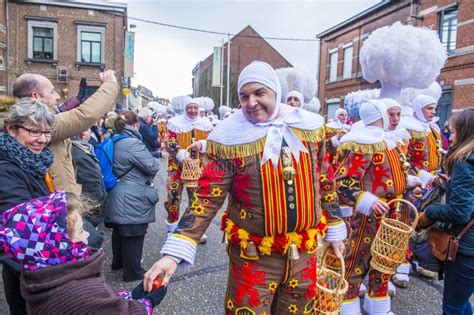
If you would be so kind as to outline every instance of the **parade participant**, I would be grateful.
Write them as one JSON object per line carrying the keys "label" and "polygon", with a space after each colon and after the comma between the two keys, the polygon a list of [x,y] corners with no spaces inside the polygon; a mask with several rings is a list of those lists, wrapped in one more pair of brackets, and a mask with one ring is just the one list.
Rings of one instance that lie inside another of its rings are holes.
{"label": "parade participant", "polygon": [[286,100],[286,104],[291,106],[300,108],[304,103],[304,99],[303,95],[299,92],[295,90],[291,90],[287,95]]}
{"label": "parade participant", "polygon": [[339,145],[339,141],[343,135],[347,133],[351,128],[351,126],[347,124],[348,114],[346,110],[342,108],[338,108],[335,112],[335,116],[334,120],[326,125],[326,135],[328,159],[331,162],[336,163],[336,155],[337,149]]}
{"label": "parade participant", "polygon": [[30,200],[3,212],[0,216],[0,245],[10,257],[22,266],[23,270],[20,283],[22,295],[25,299],[28,314],[67,314],[102,314],[106,313],[135,314],[152,314],[154,306],[160,303],[166,292],[166,288],[162,287],[136,300],[131,299],[132,293],[125,291],[115,292],[106,282],[102,267],[106,254],[101,250],[94,250],[87,246],[88,233],[84,229],[81,214],[88,209],[71,194],[66,197],[65,192],[57,192],[49,195]]}
{"label": "parade participant", "polygon": [[[460,112],[450,121],[452,146],[446,156],[445,165],[450,178],[448,184],[446,204],[432,204],[427,207],[425,212],[421,213],[418,223],[420,227],[426,227],[438,220],[449,227],[448,232],[454,236],[459,234],[473,220],[474,214],[474,109],[470,108]],[[453,262],[446,262],[444,270],[445,274],[443,296],[443,314],[473,314],[469,299],[474,291],[474,229],[472,225],[460,239],[458,252]]]}
{"label": "parade participant", "polygon": [[348,252],[345,256],[346,276],[349,286],[340,314],[360,314],[359,287],[364,277],[368,274],[369,284],[369,291],[365,294],[364,309],[370,314],[385,314],[390,312],[390,299],[388,295],[388,283],[390,276],[370,268],[370,249],[382,216],[390,209],[386,202],[392,199],[402,197],[406,187],[406,171],[403,167],[404,155],[397,149],[396,142],[386,135],[384,129],[389,127],[385,103],[380,100],[370,100],[364,102],[360,109],[360,116],[366,127],[351,131],[340,139],[340,149],[341,161],[336,176],[336,183],[339,199],[343,203],[354,208],[354,213],[350,221],[350,225],[352,232],[349,238],[349,245]]}
{"label": "parade participant", "polygon": [[[181,179],[182,166],[182,162],[186,156],[186,150],[193,142],[206,140],[209,132],[214,128],[208,119],[204,119],[198,116],[198,106],[197,101],[188,97],[179,103],[183,108],[176,108],[176,112],[184,110],[184,114],[176,116],[168,120],[167,124],[168,134],[167,149],[169,154],[168,165],[167,190],[167,199],[164,204],[168,215],[166,225],[167,231],[171,233],[175,230],[179,219],[179,209],[182,197],[183,188],[183,183]],[[190,188],[186,188],[188,194],[188,198],[191,199],[194,191]]]}
{"label": "parade participant", "polygon": [[[404,154],[407,155],[408,144],[411,138],[410,134],[408,132],[404,127],[400,126],[400,122],[402,109],[401,105],[395,100],[386,98],[381,100],[387,105],[387,114],[389,122],[388,132],[389,134],[397,144],[398,150]],[[407,261],[399,266],[396,274],[392,278],[392,282],[398,287],[403,288],[407,288],[409,283],[410,264]],[[406,223],[410,222],[408,210],[404,209],[403,208],[401,220]],[[416,185],[416,183],[412,183],[409,185]]]}
{"label": "parade participant", "polygon": [[220,123],[208,138],[206,164],[197,189],[174,234],[169,237],[161,251],[163,258],[154,264],[145,277],[145,288],[149,291],[153,279],[161,272],[164,276],[164,284],[168,282],[178,265],[188,266],[193,264],[199,239],[229,195],[228,207],[222,218],[222,228],[228,241],[229,269],[225,308],[226,314],[280,314],[312,312],[316,288],[316,250],[319,236],[331,243],[336,255],[341,256],[344,246],[342,241],[346,236],[346,229],[341,217],[333,180],[327,170],[328,164],[323,162],[325,153],[324,136],[324,119],[320,116],[280,103],[280,84],[274,70],[265,62],[253,62],[241,71],[238,82],[238,91],[241,107],[235,114]]}
{"label": "parade participant", "polygon": [[[435,172],[439,170],[442,160],[442,155],[443,151],[442,144],[442,139],[440,133],[440,129],[436,123],[440,118],[435,117],[437,102],[435,98],[421,94],[413,100],[413,116],[409,117],[403,117],[401,124],[407,129],[411,136],[411,139],[408,145],[408,152],[407,156],[411,167],[411,173],[417,176],[423,188],[432,182],[435,177]],[[413,253],[412,260],[417,272],[423,275],[434,279],[438,279],[438,273],[441,267],[438,261],[430,252],[429,246],[426,241],[416,242],[411,241],[410,247]]]}

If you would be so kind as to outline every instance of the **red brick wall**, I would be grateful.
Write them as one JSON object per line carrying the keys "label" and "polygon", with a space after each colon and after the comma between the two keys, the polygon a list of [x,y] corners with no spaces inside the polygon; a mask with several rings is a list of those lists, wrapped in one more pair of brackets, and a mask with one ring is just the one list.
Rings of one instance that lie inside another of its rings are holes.
{"label": "red brick wall", "polygon": [[[357,77],[347,80],[342,80],[343,62],[343,52],[342,45],[353,41],[353,65],[352,70],[354,77],[358,67],[359,34],[368,34],[377,28],[399,21],[405,23],[409,20],[410,8],[408,1],[400,1],[366,17],[322,38],[321,45],[319,93],[319,98],[324,109],[327,99],[336,98],[342,98],[349,92],[369,88],[378,87],[378,83],[371,85],[361,77]],[[458,1],[458,23],[462,24],[458,26],[457,37],[457,48],[468,52],[462,55],[458,53],[451,54],[437,81],[442,83],[444,90],[453,92],[453,110],[473,106],[471,100],[474,95],[474,83],[467,79],[474,78],[474,23],[470,21],[474,19],[474,1]],[[420,0],[413,7],[413,14],[418,15],[418,19],[411,19],[414,25],[438,29],[438,11],[448,5],[457,3],[453,0]],[[328,83],[329,74],[329,49],[338,48],[338,81]]]}
{"label": "red brick wall", "polygon": [[[292,66],[288,61],[254,30],[250,27],[247,27],[237,35],[252,36],[257,38],[236,36],[231,41],[230,50],[231,48],[231,56],[230,60],[231,68],[231,92],[232,104],[236,107],[238,100],[234,87],[243,68],[255,60],[264,61],[268,63],[275,69]],[[215,104],[219,103],[218,95],[220,90],[216,87],[209,91],[211,77],[212,65],[212,54],[199,64],[199,84],[208,88],[200,90],[197,96],[208,96],[214,99]],[[224,81],[226,81],[227,49],[225,45],[223,57],[224,61]],[[202,82],[203,76],[207,76],[207,85]],[[224,101],[225,99],[226,91],[224,91]]]}
{"label": "red brick wall", "polygon": [[[14,81],[21,74],[30,72],[43,74],[52,81],[58,92],[65,88],[69,90],[69,97],[77,94],[80,79],[83,77],[87,78],[88,84],[94,86],[100,85],[99,74],[103,70],[99,67],[82,66],[78,68],[74,64],[77,60],[77,26],[74,21],[95,22],[106,23],[105,38],[105,68],[115,70],[120,84],[123,75],[124,45],[124,17],[116,14],[116,16],[95,10],[91,10],[95,13],[91,16],[88,9],[75,8],[47,5],[45,11],[40,10],[40,6],[33,4],[17,4],[10,2],[9,7],[10,28],[9,32],[10,36],[9,81],[10,93]],[[55,65],[33,62],[29,65],[26,61],[28,45],[27,41],[28,23],[24,16],[47,17],[58,19],[57,66],[69,68],[69,83],[56,83],[56,77],[57,71]]]}

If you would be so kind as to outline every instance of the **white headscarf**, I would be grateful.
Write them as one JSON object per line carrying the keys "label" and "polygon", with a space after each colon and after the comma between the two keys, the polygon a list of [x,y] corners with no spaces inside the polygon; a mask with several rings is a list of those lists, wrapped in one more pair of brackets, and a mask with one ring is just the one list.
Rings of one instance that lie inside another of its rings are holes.
{"label": "white headscarf", "polygon": [[440,117],[434,117],[432,121],[427,121],[422,111],[423,108],[431,104],[433,104],[437,105],[437,103],[436,99],[430,96],[421,94],[414,99],[413,104],[413,110],[415,114],[415,117],[419,120],[426,123],[434,123],[438,121]]}
{"label": "white headscarf", "polygon": [[[324,119],[319,115],[310,113],[299,108],[293,107],[280,103],[281,86],[276,74],[272,67],[265,62],[255,61],[243,69],[239,77],[238,84],[238,92],[240,100],[240,91],[245,84],[252,83],[259,83],[264,85],[272,90],[276,93],[276,101],[275,111],[267,122],[261,123],[252,123],[246,118],[240,109],[216,127],[207,140],[227,145],[235,145],[251,143],[266,136],[263,155],[261,163],[263,165],[270,159],[275,168],[277,168],[281,151],[281,146],[284,139],[289,147],[296,161],[299,161],[300,152],[307,152],[306,148],[303,144],[289,127],[292,127],[304,130],[315,130],[319,128],[323,125]],[[239,136],[235,135],[239,132]]]}
{"label": "white headscarf", "polygon": [[334,115],[334,120],[326,125],[328,128],[337,129],[343,129],[350,130],[351,126],[347,124],[341,122],[338,117],[341,113],[346,113],[347,115],[347,111],[345,109],[341,108],[337,108]]}
{"label": "white headscarf", "polygon": [[[386,138],[402,144],[404,144],[404,140],[409,140],[411,137],[408,131],[399,123],[396,128],[395,130],[386,130]],[[392,99],[388,98],[385,98],[381,100],[386,104],[387,108],[387,111],[392,108],[398,108],[402,111],[402,106],[396,101]]]}
{"label": "white headscarf", "polygon": [[[340,143],[349,142],[354,142],[362,144],[374,144],[385,141],[389,149],[395,148],[396,142],[386,135],[385,131],[388,127],[388,119],[386,113],[387,109],[385,103],[381,100],[377,100],[376,99],[364,101],[362,104],[359,111],[359,115],[365,127],[361,128],[352,128],[350,132],[345,135],[340,139]],[[383,121],[384,128],[368,125],[380,119],[384,120]]]}
{"label": "white headscarf", "polygon": [[273,120],[278,114],[280,102],[281,94],[281,85],[279,80],[274,70],[268,63],[259,61],[255,61],[243,69],[239,76],[238,83],[238,93],[239,101],[241,101],[241,97],[240,92],[243,86],[249,83],[259,83],[264,85],[269,88],[276,93],[276,106],[274,111],[272,115],[269,120],[269,122]]}
{"label": "white headscarf", "polygon": [[299,92],[295,90],[291,90],[293,91],[288,92],[285,102],[287,104],[290,97],[295,97],[300,101],[301,105],[301,107],[304,103],[304,99],[303,95]]}
{"label": "white headscarf", "polygon": [[[183,133],[188,132],[194,129],[205,131],[207,132],[213,129],[212,125],[207,117],[201,117],[198,115],[193,119],[189,117],[185,111],[184,114],[176,116],[168,120],[167,128],[173,132],[178,133]],[[185,110],[190,104],[194,104],[199,105],[196,99],[186,98],[184,104]]]}
{"label": "white headscarf", "polygon": [[389,124],[387,114],[386,115],[387,109],[386,104],[381,100],[371,99],[373,100],[368,100],[363,102],[360,108],[359,113],[361,119],[366,126],[380,119],[384,120],[383,121],[383,126],[384,130],[388,129]]}

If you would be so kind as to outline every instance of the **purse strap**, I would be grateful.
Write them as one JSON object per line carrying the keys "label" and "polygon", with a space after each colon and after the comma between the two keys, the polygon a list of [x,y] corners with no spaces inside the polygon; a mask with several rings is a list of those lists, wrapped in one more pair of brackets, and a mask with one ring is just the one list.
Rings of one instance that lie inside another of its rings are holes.
{"label": "purse strap", "polygon": [[455,237],[459,240],[463,237],[466,232],[473,226],[474,222],[474,217],[461,231],[461,232]]}

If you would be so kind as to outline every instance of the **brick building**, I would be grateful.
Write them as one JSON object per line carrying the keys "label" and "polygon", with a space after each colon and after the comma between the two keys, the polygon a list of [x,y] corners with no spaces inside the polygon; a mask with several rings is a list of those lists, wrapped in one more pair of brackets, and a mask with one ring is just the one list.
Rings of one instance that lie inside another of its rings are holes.
{"label": "brick building", "polygon": [[[231,106],[236,107],[239,102],[236,93],[238,77],[243,68],[255,60],[265,61],[274,67],[275,69],[285,67],[292,67],[288,60],[284,57],[263,38],[249,25],[240,32],[231,38],[230,51],[230,92]],[[205,96],[212,98],[215,104],[220,104],[220,87],[211,87],[212,81],[212,76],[213,54],[210,54],[204,61],[200,61],[192,71],[193,77],[193,93],[194,97]],[[223,80],[224,89],[223,94],[223,103],[226,103],[227,71],[227,43],[225,43],[222,58],[224,63]]]}
{"label": "brick building", "polygon": [[[94,92],[100,84],[99,73],[107,69],[115,70],[119,83],[124,80],[124,60],[125,32],[127,28],[127,7],[125,3],[110,2],[106,0],[85,1],[17,0],[5,0],[5,11],[7,15],[8,53],[6,93],[11,94],[13,84],[17,77],[24,73],[40,73],[51,80],[62,99],[77,95],[80,79],[86,77],[89,88],[85,93],[90,94]],[[0,28],[0,56],[2,51],[2,33]],[[0,25],[2,20],[2,13],[0,13]],[[2,69],[0,64],[0,81]]]}
{"label": "brick building", "polygon": [[7,77],[6,67],[7,55],[7,44],[6,13],[6,0],[0,0],[0,95],[6,95]]}
{"label": "brick building", "polygon": [[474,96],[474,2],[470,1],[450,0],[394,0],[383,1],[339,24],[317,35],[320,40],[319,81],[319,97],[325,112],[330,118],[337,107],[342,106],[344,96],[352,91],[356,91],[360,89],[379,88],[379,83],[371,84],[363,79],[359,61],[359,53],[364,40],[377,28],[392,24],[397,21],[404,23],[411,23],[416,26],[423,26],[438,30],[442,42],[448,51],[448,59],[437,80],[443,88],[443,95],[439,102],[438,113],[441,119],[440,126],[446,121],[453,111],[472,106],[471,100]]}

